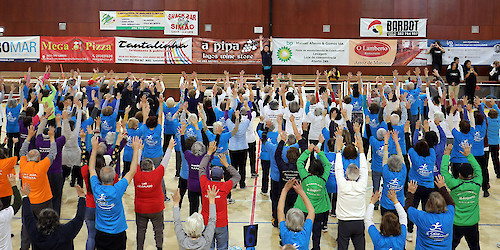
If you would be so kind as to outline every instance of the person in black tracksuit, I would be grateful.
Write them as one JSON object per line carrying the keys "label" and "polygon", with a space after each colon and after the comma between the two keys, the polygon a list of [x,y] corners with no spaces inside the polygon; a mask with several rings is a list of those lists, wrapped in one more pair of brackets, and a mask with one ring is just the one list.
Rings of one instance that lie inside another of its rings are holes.
{"label": "person in black tracksuit", "polygon": [[269,38],[269,44],[267,45],[263,45],[263,36],[261,35],[259,39],[260,41],[260,47],[262,59],[262,63],[264,79],[264,86],[269,85],[267,84],[271,85],[272,64],[272,37]]}
{"label": "person in black tracksuit", "polygon": [[436,69],[439,73],[441,72],[442,64],[442,56],[445,51],[442,47],[440,41],[435,41],[431,46],[427,52],[427,54],[431,54],[432,56],[432,63],[433,69]]}

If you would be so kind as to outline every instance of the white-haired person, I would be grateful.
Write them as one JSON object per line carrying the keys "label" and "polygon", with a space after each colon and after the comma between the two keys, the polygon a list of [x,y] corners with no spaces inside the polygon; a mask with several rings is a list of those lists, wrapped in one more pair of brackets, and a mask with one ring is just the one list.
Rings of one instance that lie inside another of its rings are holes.
{"label": "white-haired person", "polygon": [[410,221],[414,222],[417,227],[417,236],[415,249],[452,249],[453,229],[453,225],[455,209],[455,204],[445,185],[445,180],[443,176],[437,176],[435,182],[438,192],[432,192],[429,196],[428,200],[424,207],[425,211],[417,210],[413,203],[413,198],[419,186],[416,181],[411,180],[408,186],[408,191],[406,197],[405,211],[406,209]]}
{"label": "white-haired person", "polygon": [[346,171],[344,172],[342,152],[343,143],[342,130],[336,131],[336,153],[335,168],[337,183],[337,190],[338,194],[337,201],[336,213],[338,220],[338,234],[337,241],[339,250],[348,249],[349,240],[352,240],[353,244],[356,249],[364,249],[365,245],[364,228],[364,222],[366,202],[365,200],[368,175],[367,163],[363,148],[362,140],[360,135],[356,135],[356,143],[359,153],[359,167],[353,163],[348,166]]}
{"label": "white-haired person", "polygon": [[[41,210],[48,208],[52,208],[52,199],[53,197],[48,177],[48,171],[57,154],[57,147],[55,139],[55,131],[54,127],[49,127],[48,133],[50,140],[50,148],[47,156],[41,159],[39,150],[37,149],[28,150],[30,142],[35,135],[35,128],[31,125],[28,130],[28,135],[21,148],[20,153],[20,161],[19,165],[20,169],[20,174],[23,184],[28,184],[32,188],[29,197],[33,213],[37,218]],[[21,249],[30,249],[30,240],[25,226],[23,225],[21,235]]]}
{"label": "white-haired person", "polygon": [[[376,130],[376,134],[372,134],[372,130],[370,124],[370,120],[367,114],[365,122],[366,123],[365,128],[365,133],[369,139],[369,143],[371,146],[371,151],[372,161],[370,166],[372,171],[373,193],[379,190],[380,186],[380,182],[382,175],[384,150],[388,150],[388,142],[384,143],[384,139],[385,135],[389,133],[386,129],[381,127]],[[375,210],[379,210],[379,203],[375,203]]]}
{"label": "white-haired person", "polygon": [[[386,212],[398,213],[397,208],[394,202],[392,202],[388,195],[389,192],[393,191],[397,194],[397,199],[402,206],[404,206],[405,198],[404,194],[404,190],[407,174],[407,170],[405,165],[403,161],[403,157],[399,143],[396,139],[398,136],[397,131],[393,131],[392,133],[387,132],[384,136],[383,163],[382,176],[384,180],[381,200],[380,198],[381,211],[382,217]],[[387,147],[391,134],[396,143],[397,155],[392,155],[389,157],[388,151],[388,147]],[[406,237],[406,232],[405,233],[405,239]]]}
{"label": "white-haired person", "polygon": [[168,145],[167,150],[159,166],[155,168],[152,159],[144,159],[138,167],[137,165],[137,172],[134,177],[135,197],[134,201],[136,218],[137,232],[137,249],[142,250],[144,247],[145,236],[149,220],[152,222],[155,241],[157,249],[161,249],[163,246],[164,213],[164,198],[162,188],[162,181],[165,173],[165,169],[168,164],[173,149],[175,145],[175,139],[172,137]]}
{"label": "white-haired person", "polygon": [[210,249],[214,236],[217,217],[215,199],[219,192],[217,185],[208,186],[207,193],[209,204],[209,214],[208,223],[205,227],[204,218],[200,213],[196,212],[189,216],[183,226],[180,219],[180,209],[179,209],[180,193],[178,189],[173,197],[174,206],[173,209],[173,214],[175,230],[179,247],[182,250],[186,249],[193,250],[197,249],[202,250],[206,250]]}
{"label": "white-haired person", "polygon": [[407,220],[407,215],[403,207],[398,200],[398,196],[395,190],[390,190],[387,194],[388,199],[392,202],[396,209],[397,215],[392,212],[388,212],[383,215],[381,220],[380,231],[376,228],[373,218],[374,206],[379,200],[381,193],[378,191],[372,195],[371,201],[367,209],[365,217],[365,227],[368,228],[368,232],[372,240],[375,249],[405,249],[406,230]]}
{"label": "white-haired person", "polygon": [[[289,180],[284,186],[278,204],[277,213],[279,224],[280,234],[281,240],[283,245],[291,244],[300,250],[309,250],[309,244],[313,227],[313,222],[315,218],[315,211],[311,202],[304,191],[300,182],[293,178]],[[292,208],[288,210],[285,217],[285,203],[288,192],[293,188],[303,201],[307,211],[307,217],[305,218],[304,212],[297,208]]]}
{"label": "white-haired person", "polygon": [[[92,151],[89,161],[89,169],[91,185],[96,205],[96,217],[95,224],[96,230],[95,243],[96,249],[126,249],[126,233],[127,225],[122,200],[123,194],[137,171],[137,167],[132,167],[128,173],[118,182],[114,185],[115,171],[112,166],[103,167],[99,172],[100,181],[97,176],[96,165],[97,149]],[[134,155],[132,161],[131,166],[137,166],[139,150],[143,147],[142,142],[139,138],[135,137],[132,144],[134,151]],[[91,142],[94,149],[99,148],[99,140],[97,136],[94,136]]]}

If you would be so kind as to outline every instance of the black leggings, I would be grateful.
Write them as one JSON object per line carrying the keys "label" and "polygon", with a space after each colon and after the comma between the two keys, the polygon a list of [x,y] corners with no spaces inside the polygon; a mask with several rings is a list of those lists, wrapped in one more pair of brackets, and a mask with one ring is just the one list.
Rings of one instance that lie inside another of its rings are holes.
{"label": "black leggings", "polygon": [[189,204],[190,211],[190,215],[192,215],[194,213],[199,211],[199,207],[201,200],[201,192],[196,192],[188,190],[188,197],[190,205]]}
{"label": "black leggings", "polygon": [[18,142],[14,144],[13,139],[15,138],[19,139],[19,132],[15,133],[7,133],[8,140],[7,145],[8,149],[8,153],[9,157],[11,157],[15,156],[19,157],[19,153],[20,149],[19,142]]}
{"label": "black leggings", "polygon": [[500,172],[499,151],[499,145],[490,145],[489,148],[489,152],[485,155],[487,155],[486,163],[488,163],[490,153],[491,153],[492,161],[494,170],[497,177],[498,178],[500,178]]}
{"label": "black leggings", "polygon": [[487,191],[489,188],[489,177],[488,164],[486,152],[485,153],[484,155],[475,157],[481,168],[482,172],[482,176],[483,180],[482,185],[482,189],[483,191]]}
{"label": "black leggings", "polygon": [[240,183],[240,188],[245,188],[246,186],[245,182],[246,174],[246,167],[247,149],[242,149],[244,150],[239,150],[231,151],[230,149],[230,155],[232,166],[239,171],[241,178],[239,185]]}
{"label": "black leggings", "polygon": [[251,172],[252,174],[256,174],[256,142],[251,142],[253,143],[248,143],[248,155],[250,163]]}
{"label": "black leggings", "polygon": [[181,207],[183,198],[187,190],[187,179],[179,178],[178,186],[180,193],[179,210]]}
{"label": "black leggings", "polygon": [[[414,200],[413,207],[417,209],[420,202],[421,201],[422,203],[422,210],[425,211],[425,206],[429,198],[430,193],[431,193],[435,190],[432,188],[427,188],[423,186],[418,186],[414,196]],[[414,223],[410,220],[408,220],[408,232],[412,233],[413,231],[413,227]]]}
{"label": "black leggings", "polygon": [[264,86],[268,85],[269,83],[269,85],[273,84],[271,82],[272,66],[268,69],[264,69],[263,67],[264,82]]}

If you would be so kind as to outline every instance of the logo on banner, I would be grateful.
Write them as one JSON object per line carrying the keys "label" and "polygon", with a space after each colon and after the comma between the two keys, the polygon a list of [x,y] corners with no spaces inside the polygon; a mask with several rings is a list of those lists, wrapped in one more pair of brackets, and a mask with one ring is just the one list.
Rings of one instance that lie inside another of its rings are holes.
{"label": "logo on banner", "polygon": [[366,41],[358,44],[354,49],[355,53],[362,56],[369,57],[379,57],[384,55],[388,53],[391,49],[391,48],[387,43],[380,41]]}
{"label": "logo on banner", "polygon": [[102,16],[101,21],[101,23],[104,25],[109,25],[115,22],[115,18],[110,15],[106,13]]}
{"label": "logo on banner", "polygon": [[379,35],[380,36],[381,36],[383,32],[383,28],[381,24],[381,21],[377,20],[375,20],[371,22],[368,27],[368,30],[370,30],[374,33]]}
{"label": "logo on banner", "polygon": [[76,38],[71,41],[72,47],[71,49],[75,52],[77,53],[81,53],[84,49],[83,42],[81,39]]}
{"label": "logo on banner", "polygon": [[290,48],[286,47],[282,47],[278,50],[277,55],[279,60],[283,62],[286,62],[290,60],[292,56],[292,52]]}

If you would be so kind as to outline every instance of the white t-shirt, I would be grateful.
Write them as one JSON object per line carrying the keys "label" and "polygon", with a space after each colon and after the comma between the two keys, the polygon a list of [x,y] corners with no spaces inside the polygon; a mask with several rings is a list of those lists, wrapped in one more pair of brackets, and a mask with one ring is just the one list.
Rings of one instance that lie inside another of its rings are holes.
{"label": "white t-shirt", "polygon": [[351,104],[342,103],[342,109],[346,110],[347,117],[349,121],[352,121],[352,117],[353,105]]}
{"label": "white t-shirt", "polygon": [[314,112],[309,112],[307,116],[307,120],[310,124],[309,131],[309,140],[318,140],[323,128],[325,127],[325,122],[326,118],[322,115],[318,116],[314,115]]}
{"label": "white t-shirt", "polygon": [[0,249],[7,250],[12,250],[11,233],[11,221],[14,216],[14,210],[12,206],[8,206],[10,207],[4,209],[0,211],[0,228],[3,230],[0,230]]}
{"label": "white t-shirt", "polygon": [[274,132],[278,130],[278,126],[277,119],[280,114],[283,114],[283,109],[281,108],[276,109],[278,110],[272,110],[268,107],[270,106],[265,106],[263,109],[262,115],[264,116],[266,120],[269,119],[271,120],[275,127]]}
{"label": "white t-shirt", "polygon": [[304,119],[305,113],[304,109],[302,108],[300,108],[298,112],[294,113],[291,113],[288,107],[287,109],[284,109],[283,119],[286,121],[285,130],[287,134],[293,134],[293,129],[292,124],[289,120],[290,116],[293,115],[294,115],[295,124],[299,133],[302,134],[302,123]]}
{"label": "white t-shirt", "polygon": [[[252,118],[246,132],[247,143],[252,143],[256,141],[256,135],[257,137],[256,130],[256,129],[254,125],[255,123],[256,113],[257,112],[253,111],[250,113],[252,114]],[[246,117],[245,119],[247,119]]]}

